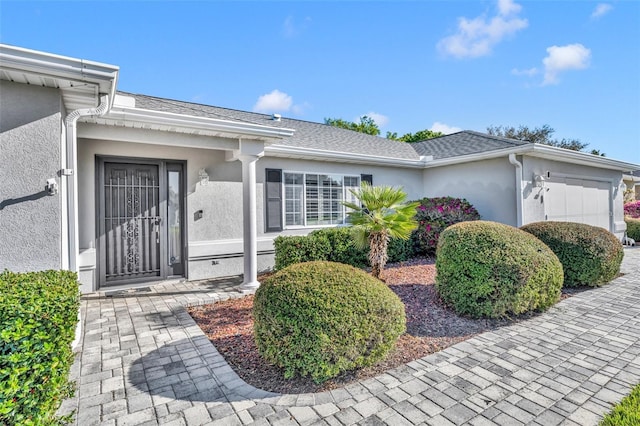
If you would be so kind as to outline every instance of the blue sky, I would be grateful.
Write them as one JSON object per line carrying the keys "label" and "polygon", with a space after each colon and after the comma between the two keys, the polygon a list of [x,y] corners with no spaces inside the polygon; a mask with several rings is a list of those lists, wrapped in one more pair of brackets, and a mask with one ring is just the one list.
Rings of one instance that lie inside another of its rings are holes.
{"label": "blue sky", "polygon": [[427,129],[449,132],[461,129],[484,131],[491,125],[538,127],[547,124],[556,130],[556,138],[577,138],[613,158],[640,164],[640,1],[439,1],[251,2],[183,1],[41,2],[1,0],[0,7],[0,42],[120,66],[119,90],[239,109],[282,114],[287,117],[320,122],[326,117],[356,120],[363,114],[374,117],[383,131],[403,133]]}

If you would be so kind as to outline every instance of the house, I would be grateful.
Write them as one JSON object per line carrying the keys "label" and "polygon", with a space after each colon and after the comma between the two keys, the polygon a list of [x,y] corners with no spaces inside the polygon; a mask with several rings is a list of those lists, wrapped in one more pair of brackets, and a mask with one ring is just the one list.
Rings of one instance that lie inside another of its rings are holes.
{"label": "house", "polygon": [[622,206],[624,174],[640,166],[608,158],[465,131],[411,145],[316,123],[117,91],[119,67],[0,44],[0,221],[0,267],[18,271],[63,268],[78,271],[83,293],[178,277],[193,280],[243,274],[245,287],[257,287],[257,272],[273,266],[273,239],[280,235],[305,234],[318,227],[343,225],[346,213],[341,203],[363,180],[378,185],[402,186],[411,199],[448,195],[467,198],[485,218],[516,226],[540,220],[570,220],[602,226],[622,238],[625,228]]}
{"label": "house", "polygon": [[623,180],[626,185],[628,192],[629,190],[628,200],[640,200],[640,170],[636,170],[623,175]]}

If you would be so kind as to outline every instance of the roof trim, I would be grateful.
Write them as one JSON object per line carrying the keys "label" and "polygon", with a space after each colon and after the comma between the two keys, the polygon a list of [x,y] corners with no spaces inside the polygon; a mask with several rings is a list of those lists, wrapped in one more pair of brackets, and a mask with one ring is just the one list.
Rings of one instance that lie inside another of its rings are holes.
{"label": "roof trim", "polygon": [[428,162],[425,166],[427,168],[443,166],[503,157],[510,154],[527,155],[575,164],[627,172],[638,169],[639,165],[620,161],[604,157],[596,156],[588,153],[580,152],[546,145],[531,143],[528,144],[461,156],[449,157]]}
{"label": "roof trim", "polygon": [[418,160],[379,156],[348,152],[330,151],[317,149],[278,145],[265,146],[265,155],[273,157],[308,159],[326,161],[332,160],[339,162],[347,162],[355,164],[365,164],[386,165],[413,168],[423,168],[434,158],[431,156],[421,156]]}
{"label": "roof trim", "polygon": [[174,113],[121,106],[115,106],[102,118],[128,122],[133,122],[145,124],[175,127],[185,129],[200,130],[212,132],[219,132],[242,136],[242,135],[251,136],[268,139],[278,139],[291,136],[295,133],[293,129],[279,128],[249,123]]}
{"label": "roof trim", "polygon": [[0,44],[0,63],[2,68],[42,76],[46,76],[56,79],[62,79],[98,85],[100,93],[109,95],[110,102],[109,107],[113,106],[119,71],[118,66],[53,54],[4,44]]}

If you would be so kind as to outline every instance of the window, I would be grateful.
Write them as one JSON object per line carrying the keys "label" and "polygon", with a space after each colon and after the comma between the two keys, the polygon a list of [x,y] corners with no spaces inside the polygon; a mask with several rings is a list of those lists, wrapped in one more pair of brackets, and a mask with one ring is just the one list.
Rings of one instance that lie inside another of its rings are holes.
{"label": "window", "polygon": [[354,201],[355,197],[350,193],[348,189],[357,189],[360,185],[360,176],[349,176],[322,174],[284,172],[284,206],[285,226],[316,226],[344,224],[346,220],[346,208],[342,205],[343,201]]}

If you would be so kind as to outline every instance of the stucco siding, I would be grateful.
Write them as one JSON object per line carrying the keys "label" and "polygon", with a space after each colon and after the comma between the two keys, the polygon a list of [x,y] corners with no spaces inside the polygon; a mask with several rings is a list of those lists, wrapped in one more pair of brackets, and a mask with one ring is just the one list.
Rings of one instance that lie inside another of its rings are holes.
{"label": "stucco siding", "polygon": [[507,224],[513,226],[517,226],[516,208],[515,167],[509,163],[508,158],[502,158],[424,169],[424,197],[432,197],[449,196],[467,199],[478,211],[483,219]]}
{"label": "stucco siding", "polygon": [[47,179],[54,179],[60,184],[62,119],[61,100],[58,90],[0,81],[0,91],[2,98],[0,105],[0,196],[0,220],[2,231],[0,242],[0,270],[6,268],[13,271],[29,271],[61,268],[61,195],[48,195],[44,189]]}
{"label": "stucco siding", "polygon": [[535,187],[533,182],[536,175],[545,177],[549,172],[551,176],[558,175],[598,181],[609,182],[611,186],[612,206],[612,215],[611,231],[621,238],[625,229],[623,208],[624,188],[621,172],[593,167],[572,164],[536,157],[523,157],[523,224],[545,220],[545,213],[544,196],[545,188]]}

